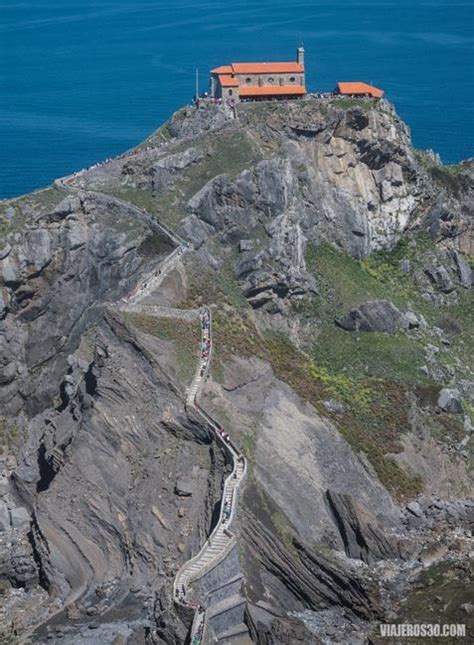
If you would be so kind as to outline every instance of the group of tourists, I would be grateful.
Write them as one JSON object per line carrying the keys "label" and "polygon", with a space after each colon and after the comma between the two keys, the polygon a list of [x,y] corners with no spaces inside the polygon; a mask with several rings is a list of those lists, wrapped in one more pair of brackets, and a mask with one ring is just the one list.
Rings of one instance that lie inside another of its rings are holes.
{"label": "group of tourists", "polygon": [[[199,313],[202,335],[202,340],[200,349],[201,355],[200,372],[200,376],[203,377],[207,368],[209,363],[212,343],[211,338],[211,320],[208,308],[202,308]],[[186,590],[183,583],[176,589],[176,598],[178,602],[193,608],[197,610],[199,619],[194,624],[194,631],[191,637],[191,645],[200,645],[203,643],[205,622],[202,615],[205,611],[204,607],[199,604],[193,604],[186,597]],[[234,499],[234,491],[232,490],[229,496],[222,500],[222,525],[228,524],[232,514],[232,510]],[[220,439],[231,446],[231,442],[230,435],[220,426],[212,422]],[[207,417],[206,413],[203,411],[195,399],[192,403],[196,409],[200,411]],[[235,449],[232,448],[234,456],[238,461],[244,461],[243,455],[235,456]],[[213,538],[211,534],[208,541],[210,546],[213,544]],[[234,478],[237,478],[237,473],[234,471]],[[209,418],[209,422],[213,421]]]}
{"label": "group of tourists", "polygon": [[201,361],[200,376],[203,376],[207,367],[209,360],[211,348],[211,343],[210,320],[209,313],[207,309],[202,309],[200,312],[200,317],[202,333],[201,356]]}
{"label": "group of tourists", "polygon": [[192,637],[191,641],[191,645],[200,645],[202,642],[204,627],[204,621],[201,621],[196,632]]}
{"label": "group of tourists", "polygon": [[208,92],[204,92],[204,94],[200,96],[196,97],[195,95],[194,99],[194,103],[198,108],[199,106],[200,101],[204,100],[208,103],[218,105],[222,105],[222,98],[220,97],[215,97],[209,96]]}
{"label": "group of tourists", "polygon": [[145,148],[135,149],[121,154],[116,157],[108,158],[101,162],[98,162],[88,167],[82,169],[73,173],[68,177],[68,182],[87,172],[103,167],[112,162],[112,161],[121,160],[133,157],[145,152],[151,151],[168,145],[169,141],[162,141],[153,146],[146,146]]}
{"label": "group of tourists", "polygon": [[200,617],[199,625],[196,631],[193,635],[191,641],[191,645],[199,645],[202,643],[204,627],[204,620],[202,619],[202,615],[205,610],[203,606],[197,603],[194,603],[186,600],[186,590],[184,584],[176,590],[176,597],[179,603],[186,605],[191,608],[197,611]]}
{"label": "group of tourists", "polygon": [[226,499],[224,503],[222,519],[223,523],[227,522],[231,515],[231,510],[232,500],[228,500]]}
{"label": "group of tourists", "polygon": [[230,438],[229,434],[225,432],[223,428],[219,428],[218,433],[221,438],[227,443],[230,443]]}

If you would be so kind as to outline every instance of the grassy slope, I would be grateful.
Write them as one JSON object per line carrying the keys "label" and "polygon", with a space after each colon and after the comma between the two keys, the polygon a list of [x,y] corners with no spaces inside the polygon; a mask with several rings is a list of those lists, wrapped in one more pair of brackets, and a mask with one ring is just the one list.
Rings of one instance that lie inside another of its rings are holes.
{"label": "grassy slope", "polygon": [[193,378],[197,366],[200,335],[200,331],[198,321],[191,322],[186,320],[166,318],[161,318],[141,313],[128,313],[124,315],[127,323],[148,334],[153,335],[164,340],[173,342],[177,357],[176,372],[178,377],[184,386],[188,386]]}
{"label": "grassy slope", "polygon": [[[203,302],[211,302],[229,305],[218,310],[214,317],[215,348],[213,374],[219,380],[225,363],[232,354],[255,355],[270,362],[277,376],[333,420],[356,451],[365,452],[383,483],[400,499],[407,499],[422,490],[422,480],[414,473],[406,472],[387,454],[401,452],[400,437],[410,430],[409,419],[410,397],[415,396],[436,439],[451,447],[463,437],[462,419],[446,414],[436,414],[435,407],[439,386],[418,371],[425,362],[425,345],[433,341],[430,331],[402,332],[394,334],[345,332],[334,325],[334,317],[369,299],[388,298],[404,310],[410,308],[424,315],[430,327],[442,325],[449,320],[456,333],[448,335],[451,341],[450,351],[440,361],[460,366],[461,376],[472,345],[472,309],[469,305],[469,295],[461,290],[459,305],[443,307],[428,304],[422,297],[412,278],[399,270],[399,259],[408,258],[416,268],[425,253],[435,252],[431,242],[423,236],[409,244],[403,243],[393,251],[376,254],[366,261],[359,262],[327,245],[307,249],[307,268],[316,275],[322,296],[302,301],[293,312],[314,328],[314,344],[307,354],[301,352],[283,335],[257,330],[249,309],[233,276],[234,254],[228,253],[222,268],[217,274],[195,263],[188,267],[190,296],[183,305],[188,306]],[[345,403],[346,412],[342,415],[332,415],[320,404],[331,396]],[[251,456],[254,438],[249,436],[246,440]]]}
{"label": "grassy slope", "polygon": [[50,187],[10,200],[5,200],[0,203],[0,244],[4,241],[7,236],[13,234],[18,233],[25,229],[31,218],[32,213],[46,213],[53,209],[64,198],[64,194],[55,187]]}
{"label": "grassy slope", "polygon": [[232,178],[261,159],[261,156],[252,139],[245,131],[223,130],[217,138],[214,134],[205,134],[191,142],[186,142],[179,144],[169,151],[171,155],[192,146],[203,154],[202,160],[181,171],[176,177],[173,190],[165,190],[155,193],[148,189],[139,189],[123,185],[114,190],[113,194],[151,212],[157,214],[169,227],[176,228],[182,219],[187,215],[185,207],[187,200],[200,190],[206,183],[218,175],[225,174]]}
{"label": "grassy slope", "polygon": [[[404,638],[403,641],[410,645],[420,644],[424,642],[452,645],[469,640],[474,628],[474,614],[463,606],[474,606],[474,566],[472,562],[461,563],[449,560],[438,564],[433,565],[421,573],[414,587],[402,603],[396,623],[453,624],[459,624],[466,625],[467,638],[457,638],[451,637],[414,639]],[[382,642],[394,645],[400,641],[385,638]]]}

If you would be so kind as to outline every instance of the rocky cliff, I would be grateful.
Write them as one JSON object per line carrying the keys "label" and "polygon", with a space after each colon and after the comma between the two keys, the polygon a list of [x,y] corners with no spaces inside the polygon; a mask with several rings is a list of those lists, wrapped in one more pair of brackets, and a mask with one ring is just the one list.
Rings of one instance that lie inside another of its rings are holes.
{"label": "rocky cliff", "polygon": [[[0,598],[5,640],[30,637],[32,642],[185,643],[191,618],[171,603],[172,581],[180,565],[197,551],[217,521],[222,484],[230,465],[202,422],[184,409],[199,344],[199,331],[190,316],[173,319],[173,306],[188,310],[204,303],[212,308],[214,322],[212,370],[203,393],[203,403],[248,455],[249,472],[239,505],[237,549],[216,575],[240,597],[221,632],[258,643],[366,642],[378,622],[405,616],[423,620],[423,603],[400,604],[414,583],[430,608],[441,601],[430,595],[430,580],[459,566],[470,547],[472,514],[471,439],[474,406],[472,286],[474,171],[471,161],[446,168],[433,153],[414,150],[408,129],[387,102],[314,99],[305,101],[241,104],[235,119],[221,107],[184,108],[134,151],[28,196],[0,204],[0,439],[2,443],[0,494]],[[125,313],[120,299],[162,266],[178,235],[192,246],[143,302],[149,309]],[[208,582],[207,597],[223,597],[213,582]]]}

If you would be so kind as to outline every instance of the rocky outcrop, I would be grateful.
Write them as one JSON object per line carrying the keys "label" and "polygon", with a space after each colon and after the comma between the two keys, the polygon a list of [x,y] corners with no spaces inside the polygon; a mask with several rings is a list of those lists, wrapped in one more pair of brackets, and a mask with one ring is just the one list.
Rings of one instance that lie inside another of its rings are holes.
{"label": "rocky outcrop", "polygon": [[402,541],[392,536],[388,536],[384,533],[374,515],[365,507],[356,501],[349,495],[342,495],[329,490],[327,494],[328,503],[342,538],[346,553],[349,557],[359,559],[365,562],[370,563],[380,560],[399,559],[406,560],[412,555],[414,550],[413,545]]}
{"label": "rocky outcrop", "polygon": [[[181,110],[141,148],[61,184],[44,196],[18,199],[0,211],[8,232],[0,248],[0,438],[16,454],[0,483],[0,588],[20,587],[7,594],[20,632],[43,621],[32,637],[37,643],[50,642],[53,628],[64,641],[90,637],[89,625],[97,642],[184,643],[192,617],[185,607],[174,607],[171,589],[177,570],[202,544],[216,522],[227,461],[196,414],[184,409],[185,387],[176,372],[188,368],[185,337],[178,353],[171,340],[134,330],[113,306],[172,250],[154,217],[160,217],[197,249],[147,297],[155,305],[181,306],[183,299],[215,301],[219,314],[239,309],[235,324],[257,331],[251,348],[233,342],[233,320],[218,320],[219,383],[210,381],[208,404],[221,409],[226,429],[247,452],[251,466],[238,524],[239,538],[225,576],[214,572],[201,580],[214,632],[224,639],[249,632],[256,643],[317,642],[334,638],[334,625],[380,622],[418,553],[411,543],[426,544],[428,531],[469,529],[473,506],[466,502],[418,499],[400,511],[363,453],[366,444],[344,440],[359,431],[365,400],[352,392],[316,383],[306,362],[320,329],[342,311],[337,324],[352,331],[421,330],[408,338],[415,344],[427,334],[425,379],[453,384],[436,405],[438,389],[430,406],[467,456],[457,419],[438,412],[459,412],[460,397],[471,397],[470,376],[458,384],[451,367],[457,360],[436,361],[465,330],[455,317],[463,315],[473,278],[467,258],[472,251],[472,166],[468,163],[452,172],[412,150],[408,130],[385,101],[344,108],[336,100],[239,104],[235,115],[214,105]],[[324,274],[314,271],[314,252],[324,241],[359,260],[377,250],[392,249],[403,236],[427,229],[438,248],[412,252],[411,241],[395,259],[404,279],[413,281],[425,303],[452,307],[453,316],[429,317],[429,328],[407,300],[406,312],[387,300],[367,300],[359,294],[341,307]],[[310,331],[304,353],[276,356],[274,371],[267,359],[280,345],[268,343],[267,330],[305,332]],[[434,478],[427,428],[417,428],[416,440],[424,445],[422,467]],[[403,451],[384,464],[417,463],[402,433]],[[300,358],[303,368],[297,372],[299,396],[282,380]],[[124,196],[139,205],[134,208],[98,190]],[[341,642],[360,642],[342,628]],[[375,456],[384,462],[383,445]],[[323,319],[330,304],[330,320]]]}
{"label": "rocky outcrop", "polygon": [[[145,336],[137,337],[132,330],[117,324],[111,317],[91,343],[93,353],[86,357],[90,349],[81,346],[78,355],[71,359],[61,404],[56,410],[34,416],[30,424],[28,440],[23,447],[14,477],[16,492],[33,511],[30,541],[42,585],[56,595],[61,606],[81,598],[82,617],[99,587],[111,584],[111,592],[95,612],[105,616],[109,608],[118,607],[131,618],[142,616],[143,607],[127,600],[127,590],[132,587],[146,595],[144,600],[152,606],[154,593],[160,595],[168,580],[207,534],[220,487],[221,457],[210,447],[206,431],[185,415],[179,386],[161,366],[161,357],[168,352],[166,345]],[[180,497],[175,496],[175,480],[169,476],[173,472],[183,472],[193,483],[193,495],[183,497],[185,482],[178,482]],[[174,642],[182,642],[183,627],[174,615],[164,631],[182,634]],[[199,454],[198,465],[191,445],[195,445]]]}
{"label": "rocky outcrop", "polygon": [[244,565],[248,597],[254,603],[264,600],[271,603],[273,607],[296,611],[306,608],[317,609],[333,606],[342,606],[355,615],[367,618],[375,616],[381,612],[380,598],[374,586],[360,573],[343,568],[337,561],[309,546],[296,538],[292,528],[288,526],[288,532],[282,541],[281,525],[278,529],[273,518],[277,510],[271,503],[264,506],[258,506],[263,498],[248,490],[245,494],[245,513],[251,514],[242,525],[242,538],[245,546]]}
{"label": "rocky outcrop", "polygon": [[266,606],[262,604],[250,605],[247,608],[246,621],[249,626],[252,641],[258,645],[276,645],[279,643],[287,643],[306,645],[320,645],[321,641],[308,630],[300,620],[293,619]]}
{"label": "rocky outcrop", "polygon": [[455,262],[458,275],[461,286],[467,289],[471,288],[473,280],[472,270],[469,264],[464,256],[458,251],[454,250],[452,254],[453,258]]}
{"label": "rocky outcrop", "polygon": [[410,329],[420,327],[420,319],[412,312],[403,313],[389,301],[383,300],[381,301],[369,301],[352,310],[346,315],[336,319],[336,324],[343,329],[347,331],[382,332],[392,333],[401,329]]}
{"label": "rocky outcrop", "polygon": [[463,413],[463,408],[461,394],[457,389],[444,388],[440,391],[437,403],[440,409],[446,412],[450,413],[459,414]]}
{"label": "rocky outcrop", "polygon": [[427,212],[425,222],[433,239],[443,242],[466,256],[474,256],[474,212],[472,200],[472,195],[474,188],[474,163],[472,159],[460,164],[454,169],[437,166],[430,166],[431,178],[436,188],[434,200]]}
{"label": "rocky outcrop", "polygon": [[[145,270],[151,261],[143,249],[147,243],[158,235],[145,221],[141,221],[115,203],[93,195],[84,194],[65,198],[51,211],[25,227],[15,245],[0,262],[0,292],[2,296],[3,319],[0,324],[0,403],[7,414],[17,414],[24,409],[31,416],[51,404],[58,398],[58,381],[66,369],[66,359],[77,347],[82,332],[97,319],[101,303],[119,298],[131,285],[135,272]],[[164,243],[163,250],[170,248]]]}

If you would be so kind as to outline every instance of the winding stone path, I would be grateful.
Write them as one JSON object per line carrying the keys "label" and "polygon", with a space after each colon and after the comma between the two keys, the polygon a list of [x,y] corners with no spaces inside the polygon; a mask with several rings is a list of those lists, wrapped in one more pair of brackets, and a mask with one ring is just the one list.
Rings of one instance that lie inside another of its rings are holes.
{"label": "winding stone path", "polygon": [[195,409],[213,431],[217,440],[221,442],[224,449],[231,458],[233,465],[232,471],[225,481],[219,517],[215,527],[211,534],[199,552],[182,566],[175,578],[174,585],[174,600],[179,604],[195,607],[195,617],[191,631],[191,645],[197,645],[205,642],[206,620],[206,611],[188,600],[190,585],[212,568],[226,556],[234,544],[236,538],[229,528],[235,516],[237,505],[237,497],[238,489],[246,474],[247,465],[245,459],[226,433],[222,429],[198,404],[197,399],[205,380],[209,369],[212,352],[212,318],[211,311],[207,308],[203,308],[200,315],[202,339],[201,348],[201,358],[195,376],[187,394],[186,407]]}
{"label": "winding stone path", "polygon": [[212,532],[199,552],[181,567],[174,580],[173,593],[175,603],[195,610],[190,636],[191,645],[199,645],[206,642],[207,611],[197,602],[191,600],[190,585],[224,559],[234,545],[236,538],[230,527],[235,517],[238,503],[238,490],[246,474],[247,464],[243,455],[220,425],[199,406],[198,397],[204,385],[210,366],[212,351],[212,315],[209,308],[203,307],[198,313],[194,310],[180,310],[167,307],[140,305],[139,302],[153,292],[181,258],[190,248],[190,244],[147,213],[130,203],[109,194],[77,187],[71,184],[75,174],[56,180],[55,185],[64,191],[78,193],[92,193],[108,199],[132,211],[136,216],[149,222],[152,228],[158,228],[172,240],[176,247],[168,257],[125,296],[119,306],[125,310],[148,312],[153,315],[182,318],[199,317],[201,325],[201,341],[200,358],[195,375],[186,395],[186,409],[195,411],[205,422],[232,462],[232,471],[224,483],[219,518]]}

